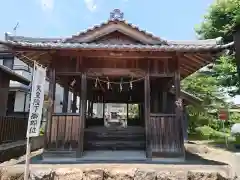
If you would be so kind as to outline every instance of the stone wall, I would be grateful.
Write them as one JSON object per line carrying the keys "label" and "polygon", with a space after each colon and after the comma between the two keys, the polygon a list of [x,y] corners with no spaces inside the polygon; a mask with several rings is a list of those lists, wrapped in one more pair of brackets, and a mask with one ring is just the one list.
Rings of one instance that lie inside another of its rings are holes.
{"label": "stone wall", "polygon": [[[186,172],[180,171],[176,172],[164,171],[149,171],[138,169],[125,171],[120,169],[115,170],[101,169],[90,169],[86,170],[74,169],[58,169],[53,171],[51,170],[43,170],[39,171],[31,172],[29,179],[34,180],[232,180],[237,178],[235,177],[229,177],[222,175],[218,173],[202,172]],[[23,168],[22,171],[15,172],[13,171],[9,172],[8,170],[2,170],[0,174],[0,179],[3,180],[15,179],[19,180],[23,180]]]}
{"label": "stone wall", "polygon": [[[5,144],[0,146],[3,148],[0,148],[0,163],[7,161],[9,161],[11,159],[17,158],[24,155],[26,152],[26,141],[20,141],[11,143]],[[36,137],[32,138],[31,142],[31,151],[35,151],[39,149],[43,148],[44,142],[44,136],[38,136],[40,137]]]}

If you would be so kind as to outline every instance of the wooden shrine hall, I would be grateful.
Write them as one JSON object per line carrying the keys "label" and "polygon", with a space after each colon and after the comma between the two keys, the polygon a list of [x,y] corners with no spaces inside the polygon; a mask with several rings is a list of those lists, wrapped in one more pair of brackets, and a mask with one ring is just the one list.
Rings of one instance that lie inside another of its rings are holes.
{"label": "wooden shrine hall", "polygon": [[[233,43],[223,45],[221,38],[205,40],[187,41],[167,41],[151,34],[124,20],[123,14],[119,9],[115,9],[110,15],[109,20],[70,37],[64,39],[38,38],[6,35],[6,39],[0,43],[5,45],[22,60],[32,66],[32,60],[36,60],[40,64],[48,68],[49,85],[47,123],[45,133],[45,154],[61,157],[81,158],[86,151],[122,151],[127,150],[144,151],[147,159],[176,158],[184,158],[185,154],[183,132],[183,110],[184,102],[181,97],[180,81],[213,61],[221,52],[233,46]],[[64,95],[62,103],[62,111],[57,113],[54,106],[57,83],[64,87]],[[117,104],[127,104],[127,111],[124,115],[114,112],[106,113],[105,106],[110,103]],[[94,117],[94,104],[100,104],[103,117]],[[133,117],[128,110],[132,104],[136,105],[137,115]],[[69,92],[73,93],[69,111]]]}

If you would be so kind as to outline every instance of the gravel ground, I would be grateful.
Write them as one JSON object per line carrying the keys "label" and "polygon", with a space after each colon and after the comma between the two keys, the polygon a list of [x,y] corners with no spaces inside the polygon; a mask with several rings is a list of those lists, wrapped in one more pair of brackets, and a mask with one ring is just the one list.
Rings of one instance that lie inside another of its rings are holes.
{"label": "gravel ground", "polygon": [[193,153],[197,154],[205,159],[207,159],[222,162],[230,165],[232,168],[237,174],[240,178],[240,153],[237,153],[225,150],[225,149],[213,147],[205,144],[202,142],[193,142],[196,144],[186,144],[185,146],[187,150]]}

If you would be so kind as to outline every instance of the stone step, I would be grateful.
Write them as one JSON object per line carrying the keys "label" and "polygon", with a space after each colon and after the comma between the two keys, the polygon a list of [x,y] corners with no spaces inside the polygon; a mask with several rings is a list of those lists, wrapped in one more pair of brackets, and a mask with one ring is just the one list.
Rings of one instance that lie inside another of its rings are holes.
{"label": "stone step", "polygon": [[65,158],[75,158],[77,157],[76,152],[77,151],[44,151],[43,155],[43,159],[47,159],[51,158],[49,159],[56,158],[60,158],[58,157]]}
{"label": "stone step", "polygon": [[145,150],[145,145],[146,147],[145,141],[94,141],[90,140],[92,141],[85,141],[84,145],[84,149],[87,150]]}

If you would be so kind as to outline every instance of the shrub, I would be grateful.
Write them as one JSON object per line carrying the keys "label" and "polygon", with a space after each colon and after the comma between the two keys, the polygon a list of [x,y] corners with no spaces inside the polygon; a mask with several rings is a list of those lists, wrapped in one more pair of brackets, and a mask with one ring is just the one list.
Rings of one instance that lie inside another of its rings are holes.
{"label": "shrub", "polygon": [[198,136],[202,139],[209,139],[211,135],[215,130],[208,126],[203,126],[195,128],[195,130]]}
{"label": "shrub", "polygon": [[226,133],[225,133],[217,131],[214,130],[211,134],[210,137],[212,139],[225,139],[223,138],[230,136]]}
{"label": "shrub", "polygon": [[42,128],[40,128],[40,136],[43,136],[44,134],[44,129]]}
{"label": "shrub", "polygon": [[212,128],[208,126],[200,126],[202,127],[197,127],[195,130],[200,138],[200,139],[204,140],[213,139],[217,140],[215,139],[224,139],[224,138],[229,136],[229,134],[223,132],[217,131]]}

